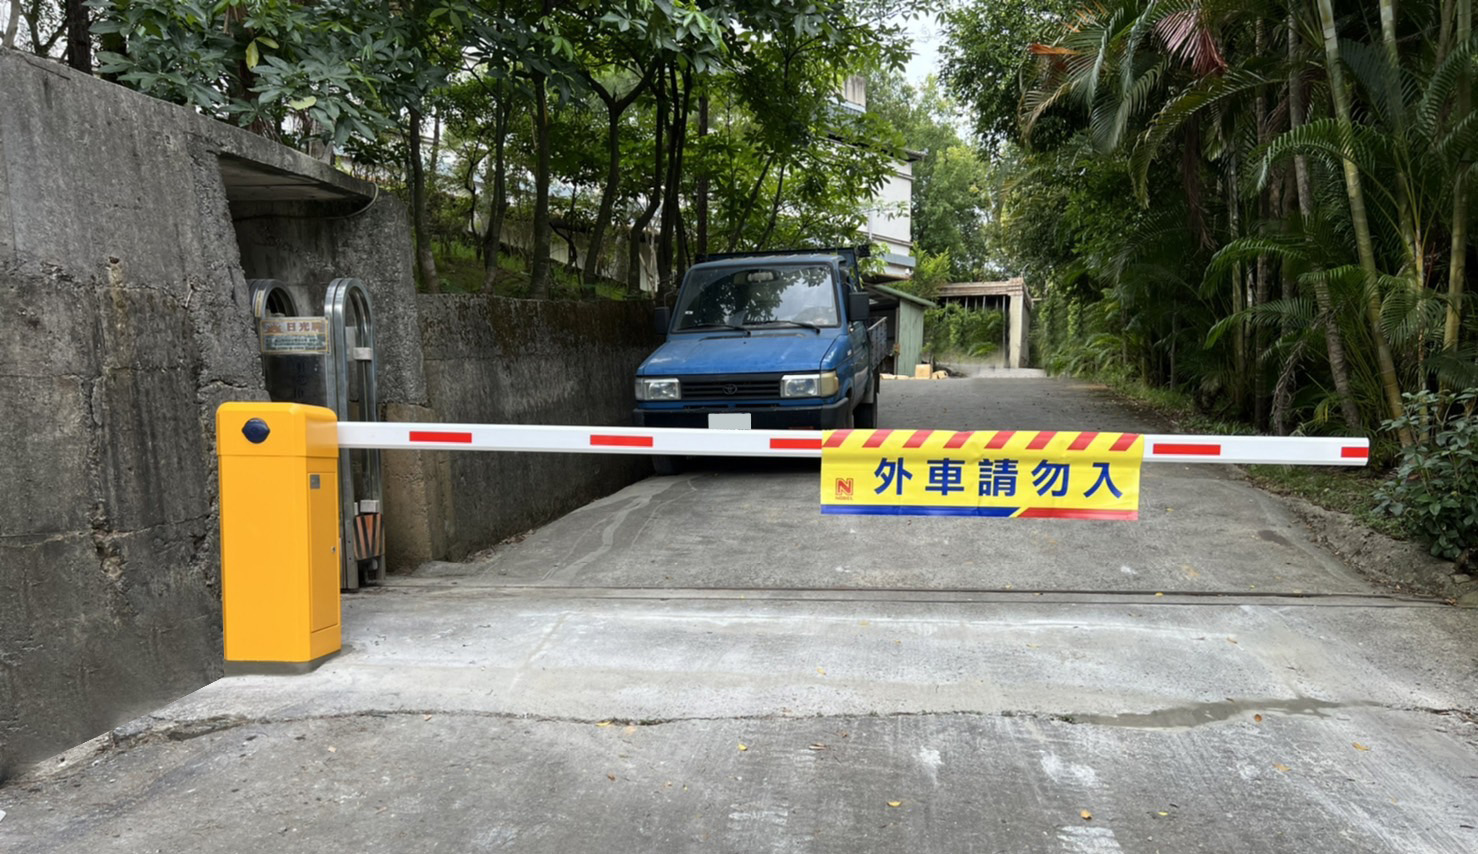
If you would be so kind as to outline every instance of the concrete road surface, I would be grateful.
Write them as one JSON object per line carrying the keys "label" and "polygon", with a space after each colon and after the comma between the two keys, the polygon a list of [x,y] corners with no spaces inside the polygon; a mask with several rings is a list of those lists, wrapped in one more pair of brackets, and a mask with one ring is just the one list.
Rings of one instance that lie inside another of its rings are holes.
{"label": "concrete road surface", "polygon": [[[440,564],[344,602],[346,652],[309,676],[226,678],[0,789],[0,851],[497,851],[1462,852],[1478,850],[1478,612],[1386,594],[1317,549],[1276,500],[1211,467],[1148,468],[1141,523],[820,517],[815,467],[725,463],[643,482],[467,564]],[[1092,387],[1061,380],[992,379],[885,384],[885,427],[1157,429]]]}

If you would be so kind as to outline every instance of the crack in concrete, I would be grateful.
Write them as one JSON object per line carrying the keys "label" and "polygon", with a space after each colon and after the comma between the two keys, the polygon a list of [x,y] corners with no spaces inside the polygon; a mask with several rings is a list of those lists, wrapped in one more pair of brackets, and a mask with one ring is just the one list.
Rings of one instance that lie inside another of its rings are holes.
{"label": "crack in concrete", "polygon": [[410,709],[368,709],[296,716],[245,716],[225,715],[179,720],[145,717],[105,735],[109,747],[120,750],[167,741],[185,741],[247,726],[273,726],[370,718],[444,716],[540,723],[652,727],[686,723],[877,718],[897,719],[937,717],[958,717],[1023,719],[1078,725],[1160,730],[1174,730],[1232,721],[1241,713],[1250,721],[1253,715],[1329,718],[1332,711],[1360,709],[1376,709],[1456,718],[1478,727],[1478,710],[1387,705],[1373,702],[1339,702],[1300,698],[1291,700],[1254,700],[1211,703],[1132,714],[1108,715],[1056,713],[1009,709],[996,711],[934,710],[842,713],[820,712],[809,714],[762,713],[720,716],[678,716],[649,718],[589,717],[427,707]]}

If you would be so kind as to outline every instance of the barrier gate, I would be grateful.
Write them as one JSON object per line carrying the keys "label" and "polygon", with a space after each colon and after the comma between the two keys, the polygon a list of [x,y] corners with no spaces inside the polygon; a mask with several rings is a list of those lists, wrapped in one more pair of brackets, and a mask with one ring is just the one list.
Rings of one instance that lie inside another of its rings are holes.
{"label": "barrier gate", "polygon": [[[265,385],[272,401],[323,406],[335,412],[337,422],[373,421],[378,417],[376,352],[372,305],[368,290],[359,279],[339,278],[330,281],[322,297],[322,315],[305,314],[300,307],[313,303],[316,290],[271,279],[250,279],[253,315],[257,322]],[[382,477],[379,449],[341,449],[338,471],[341,528],[340,587],[350,589],[383,581],[385,551],[382,506]]]}
{"label": "barrier gate", "polygon": [[[342,515],[348,506],[339,501],[345,455],[352,450],[470,450],[516,452],[818,458],[843,449],[898,447],[1019,447],[1049,457],[1085,451],[1095,445],[1112,452],[1134,448],[1144,463],[1365,465],[1370,447],[1365,438],[1164,435],[1160,434],[897,430],[803,431],[374,422],[344,420],[330,408],[285,403],[226,403],[217,411],[222,543],[222,587],[226,666],[232,672],[309,668],[340,650],[339,576]],[[1077,513],[1055,516],[1080,519],[1131,518]]]}

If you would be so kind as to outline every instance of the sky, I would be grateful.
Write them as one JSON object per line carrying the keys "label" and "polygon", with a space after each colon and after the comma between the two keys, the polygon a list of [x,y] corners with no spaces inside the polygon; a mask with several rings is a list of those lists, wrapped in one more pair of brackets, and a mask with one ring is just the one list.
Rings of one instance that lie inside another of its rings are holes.
{"label": "sky", "polygon": [[905,69],[905,75],[910,82],[916,85],[922,83],[929,74],[938,74],[939,44],[942,38],[938,18],[930,14],[907,22],[913,54]]}

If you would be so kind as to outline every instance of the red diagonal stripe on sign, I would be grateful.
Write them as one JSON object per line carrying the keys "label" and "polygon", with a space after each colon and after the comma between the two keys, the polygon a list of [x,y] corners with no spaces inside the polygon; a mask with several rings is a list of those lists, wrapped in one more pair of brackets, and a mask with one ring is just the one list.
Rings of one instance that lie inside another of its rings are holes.
{"label": "red diagonal stripe on sign", "polygon": [[1341,449],[1341,457],[1352,459],[1369,459],[1369,451],[1368,447],[1362,447],[1346,446]]}
{"label": "red diagonal stripe on sign", "polygon": [[472,444],[472,434],[467,432],[417,431],[409,431],[409,442],[426,442]]}
{"label": "red diagonal stripe on sign", "polygon": [[653,447],[653,436],[612,435],[593,434],[590,438],[590,446],[629,447]]}
{"label": "red diagonal stripe on sign", "polygon": [[1120,437],[1112,446],[1110,450],[1114,452],[1122,452],[1130,449],[1138,438],[1138,434],[1132,433],[1123,433]]}
{"label": "red diagonal stripe on sign", "polygon": [[881,446],[894,431],[889,429],[883,430],[876,430],[865,440],[862,447],[867,448],[877,448]]}
{"label": "red diagonal stripe on sign", "polygon": [[1050,441],[1057,435],[1056,431],[1040,431],[1028,444],[1026,449],[1035,451],[1045,449]]}
{"label": "red diagonal stripe on sign", "polygon": [[963,431],[959,432],[955,432],[951,438],[943,445],[947,449],[958,449],[963,447],[970,439],[974,435],[974,431]]}
{"label": "red diagonal stripe on sign", "polygon": [[1093,520],[1113,520],[1134,521],[1138,520],[1138,510],[1087,509],[1040,507],[1023,509],[1017,518],[1047,518]]}
{"label": "red diagonal stripe on sign", "polygon": [[1153,448],[1153,454],[1176,455],[1221,456],[1221,444],[1215,444],[1164,443],[1154,443]]}
{"label": "red diagonal stripe on sign", "polygon": [[932,430],[915,430],[910,438],[904,442],[903,447],[907,449],[920,448],[934,431]]}
{"label": "red diagonal stripe on sign", "polygon": [[1015,435],[1015,431],[997,431],[985,445],[985,449],[990,450],[998,450],[1004,448],[1011,438]]}
{"label": "red diagonal stripe on sign", "polygon": [[1083,432],[1078,435],[1069,446],[1069,451],[1082,451],[1087,449],[1099,434],[1096,432]]}
{"label": "red diagonal stripe on sign", "polygon": [[771,438],[770,443],[770,449],[803,450],[818,450],[823,447],[821,439],[801,438]]}
{"label": "red diagonal stripe on sign", "polygon": [[844,429],[832,432],[825,442],[823,447],[830,448],[836,448],[841,446],[849,438],[853,431]]}

